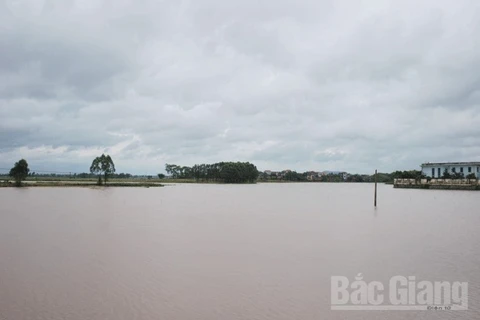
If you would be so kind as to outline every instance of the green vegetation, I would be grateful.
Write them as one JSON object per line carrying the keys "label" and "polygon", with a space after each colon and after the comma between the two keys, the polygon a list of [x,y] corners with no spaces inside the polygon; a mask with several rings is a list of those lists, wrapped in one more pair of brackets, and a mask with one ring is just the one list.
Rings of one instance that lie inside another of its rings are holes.
{"label": "green vegetation", "polygon": [[472,173],[468,175],[466,178],[462,172],[450,172],[445,168],[441,178],[444,179],[466,179],[464,178],[471,179],[476,179],[476,178],[475,174]]}
{"label": "green vegetation", "polygon": [[307,181],[307,175],[304,173],[298,173],[295,171],[289,171],[285,173],[284,178],[285,180],[290,181]]}
{"label": "green vegetation", "polygon": [[452,177],[452,176],[449,171],[445,168],[443,173],[442,175],[442,179],[451,179]]}
{"label": "green vegetation", "polygon": [[[356,183],[361,182],[375,182],[375,174],[349,174],[345,172],[319,172],[309,171],[301,173],[295,171],[287,170],[276,172],[268,171],[268,170],[259,174],[259,181],[266,182],[281,182],[279,181],[288,182],[352,182]],[[418,170],[411,170],[409,171],[397,171],[390,173],[377,173],[377,182],[382,183],[393,183],[393,179],[397,178],[412,179],[417,179],[427,178]]]}
{"label": "green vegetation", "polygon": [[[343,182],[351,183],[366,182],[375,182],[393,184],[394,179],[413,179],[417,180],[424,179],[431,180],[419,170],[397,171],[390,173],[377,173],[377,176],[364,174],[353,174],[337,171],[325,171],[321,172],[309,171],[302,173],[290,170],[285,170],[276,172],[268,170],[261,172],[257,170],[256,166],[248,162],[222,162],[211,164],[197,164],[191,167],[172,164],[165,164],[166,175],[160,172],[156,175],[134,175],[127,173],[115,173],[116,169],[112,159],[109,155],[102,154],[94,159],[91,164],[89,173],[48,173],[30,172],[27,161],[21,158],[10,171],[9,177],[0,177],[0,187],[22,185],[22,181],[30,186],[87,186],[107,184],[107,180],[111,186],[161,186],[162,182],[179,183],[240,183],[273,182]],[[465,177],[462,172],[449,172],[445,170],[442,177],[448,179],[476,179],[475,174],[471,173]],[[9,178],[14,178],[14,185]]]}
{"label": "green vegetation", "polygon": [[451,175],[451,179],[464,179],[465,177],[463,173],[459,172],[453,172]]}
{"label": "green vegetation", "polygon": [[413,179],[417,180],[424,179],[427,177],[419,170],[411,170],[407,171],[396,171],[392,173],[391,174],[391,179]]}
{"label": "green vegetation", "polygon": [[[0,187],[21,186],[23,180],[25,185],[32,186],[65,187],[91,187],[102,184],[102,175],[105,183],[112,178],[115,180],[109,182],[109,186],[126,187],[161,187],[163,186],[158,179],[152,180],[153,176],[134,176],[125,173],[115,174],[115,167],[113,161],[109,155],[102,154],[101,156],[94,159],[90,168],[90,173],[70,174],[44,173],[30,172],[27,161],[23,159],[17,162],[14,167],[10,170],[9,176],[0,176]],[[10,177],[16,181],[13,185],[9,180]]]}
{"label": "green vegetation", "polygon": [[476,177],[474,173],[471,173],[469,174],[464,178],[469,179],[476,179]]}
{"label": "green vegetation", "polygon": [[9,175],[11,177],[15,180],[15,183],[18,187],[22,185],[22,181],[26,179],[30,170],[28,167],[28,163],[25,159],[21,159],[13,165],[15,166],[10,170]]}
{"label": "green vegetation", "polygon": [[102,185],[102,181],[101,177],[102,175],[104,176],[104,180],[105,186],[107,183],[107,179],[109,174],[113,174],[115,171],[115,167],[113,161],[109,155],[102,154],[101,156],[94,159],[90,168],[90,172],[93,174],[98,174],[98,185]]}
{"label": "green vegetation", "polygon": [[[348,182],[369,182],[374,181],[374,176],[356,174],[352,174],[347,177],[345,181]],[[377,174],[378,178],[384,174]],[[386,181],[382,181],[380,182],[384,182]],[[379,178],[378,180],[380,180]]]}
{"label": "green vegetation", "polygon": [[[29,174],[25,180],[24,180],[22,185],[30,187],[94,187],[98,186],[98,178],[96,175],[88,174],[85,176],[78,174],[42,174],[36,173],[35,175]],[[163,181],[159,179],[148,179],[148,176],[131,176],[128,178],[119,178],[118,174],[109,176],[108,185],[110,187],[163,187]],[[8,181],[9,176],[0,176],[0,187],[13,187],[15,184]]]}
{"label": "green vegetation", "polygon": [[[349,174],[345,172],[319,172],[309,171],[301,173],[289,170],[286,170],[278,172],[267,171],[260,173],[258,180],[264,182],[374,182],[374,175],[356,174]],[[377,178],[379,182],[387,182],[391,180],[390,174],[378,173]]]}
{"label": "green vegetation", "polygon": [[257,180],[259,173],[255,165],[248,162],[219,162],[221,163],[195,165],[192,167],[180,166],[173,164],[166,164],[165,167],[166,172],[174,179],[195,179],[195,181],[208,182],[239,183],[253,183]]}

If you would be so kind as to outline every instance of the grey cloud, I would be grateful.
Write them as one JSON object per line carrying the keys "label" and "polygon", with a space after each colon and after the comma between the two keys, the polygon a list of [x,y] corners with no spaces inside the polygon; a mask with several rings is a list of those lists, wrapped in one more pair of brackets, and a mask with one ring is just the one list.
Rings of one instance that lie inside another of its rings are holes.
{"label": "grey cloud", "polygon": [[93,154],[106,151],[114,155],[118,170],[142,173],[162,172],[165,162],[189,165],[199,162],[230,160],[254,161],[260,169],[333,170],[365,172],[415,168],[423,161],[480,160],[480,148],[475,145],[479,135],[480,75],[480,18],[477,4],[467,1],[373,1],[368,4],[349,1],[282,0],[278,1],[153,1],[34,0],[24,1],[3,0],[0,7],[0,167],[8,167],[20,157],[27,157],[34,168],[86,171]]}
{"label": "grey cloud", "polygon": [[45,99],[63,98],[62,96],[68,92],[82,99],[106,99],[110,97],[107,91],[111,85],[113,76],[120,74],[128,68],[126,64],[113,50],[101,47],[102,43],[83,41],[75,37],[75,32],[58,36],[52,34],[56,30],[39,28],[42,30],[14,30],[9,34],[0,36],[0,46],[4,48],[0,54],[0,69],[2,73],[3,90],[0,91],[3,97],[10,98],[23,97]]}

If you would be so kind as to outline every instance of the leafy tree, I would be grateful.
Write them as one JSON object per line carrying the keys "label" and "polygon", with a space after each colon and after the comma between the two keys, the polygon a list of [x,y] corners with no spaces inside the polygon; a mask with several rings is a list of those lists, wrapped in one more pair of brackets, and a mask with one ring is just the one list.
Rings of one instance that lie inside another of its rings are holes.
{"label": "leafy tree", "polygon": [[442,179],[451,179],[452,177],[452,176],[449,172],[447,168],[445,168],[443,173],[442,175]]}
{"label": "leafy tree", "polygon": [[10,170],[9,175],[15,179],[15,182],[17,186],[21,186],[21,182],[26,179],[30,170],[28,167],[28,163],[25,159],[21,159],[13,165],[15,166]]}
{"label": "leafy tree", "polygon": [[453,172],[452,175],[452,179],[464,179],[464,174],[460,172]]}
{"label": "leafy tree", "polygon": [[165,167],[165,171],[175,179],[178,178],[179,172],[179,166],[178,166],[174,164],[166,164]]}
{"label": "leafy tree", "polygon": [[159,179],[164,179],[165,178],[165,174],[159,173],[158,176]]}
{"label": "leafy tree", "polygon": [[98,183],[100,186],[102,183],[101,177],[103,174],[105,185],[107,182],[108,175],[115,173],[115,167],[113,161],[109,155],[102,154],[101,156],[94,159],[90,168],[90,172],[93,174],[98,174],[99,178]]}
{"label": "leafy tree", "polygon": [[467,179],[476,179],[476,177],[474,173],[471,173],[467,175],[466,178]]}

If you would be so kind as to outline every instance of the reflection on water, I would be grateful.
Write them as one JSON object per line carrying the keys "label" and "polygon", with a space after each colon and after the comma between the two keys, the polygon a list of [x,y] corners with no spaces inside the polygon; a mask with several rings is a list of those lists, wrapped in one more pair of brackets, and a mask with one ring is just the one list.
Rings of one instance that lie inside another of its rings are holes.
{"label": "reflection on water", "polygon": [[[480,193],[463,191],[399,190],[379,185],[377,210],[373,208],[373,184],[301,184],[213,185],[178,185],[162,188],[111,188],[103,190],[83,188],[56,188],[0,189],[0,319],[96,319],[182,319],[450,319],[480,319],[480,275]],[[394,275],[415,276],[424,280],[469,281],[469,312],[403,311],[330,311],[330,276],[342,275],[352,279],[361,272],[365,279],[387,282]]]}

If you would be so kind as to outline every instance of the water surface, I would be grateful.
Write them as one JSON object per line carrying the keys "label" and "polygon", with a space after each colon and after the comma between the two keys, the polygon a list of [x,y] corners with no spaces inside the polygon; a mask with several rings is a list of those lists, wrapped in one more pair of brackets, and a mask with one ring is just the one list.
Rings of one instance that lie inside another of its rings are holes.
{"label": "water surface", "polygon": [[[42,188],[0,188],[0,320],[33,319],[110,320],[133,319],[206,320],[271,319],[480,319],[480,193],[472,191],[412,190],[379,185],[378,209],[373,209],[373,184],[276,184],[250,185],[178,185],[161,188]],[[469,311],[448,312],[444,311],[330,311],[330,276],[342,275],[352,279],[361,272],[366,280],[388,281],[394,275],[414,276],[427,280],[467,281],[469,285]]]}

